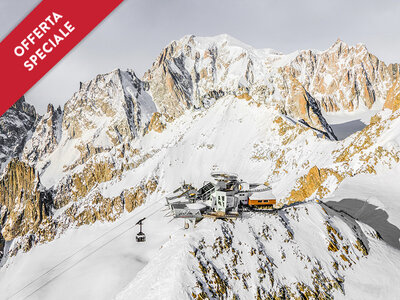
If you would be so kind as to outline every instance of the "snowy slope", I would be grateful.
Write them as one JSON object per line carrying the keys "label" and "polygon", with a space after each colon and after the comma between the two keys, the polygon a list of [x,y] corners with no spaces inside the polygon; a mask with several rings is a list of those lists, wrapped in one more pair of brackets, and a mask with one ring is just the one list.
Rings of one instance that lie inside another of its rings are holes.
{"label": "snowy slope", "polygon": [[[32,299],[110,299],[129,282],[130,278],[146,265],[158,250],[168,239],[168,232],[173,232],[182,226],[181,222],[168,223],[169,219],[162,217],[165,213],[159,209],[164,207],[164,203],[149,199],[148,205],[139,208],[132,214],[126,214],[114,223],[99,223],[70,230],[60,238],[50,243],[38,246],[28,253],[22,253],[16,257],[11,257],[0,270],[0,287],[2,298],[21,299],[28,297]],[[149,239],[145,244],[137,244],[134,237],[139,228],[133,225],[142,217],[148,217],[144,227]],[[30,285],[18,293],[18,291],[28,284]],[[162,234],[159,233],[159,228],[163,228]]]}
{"label": "snowy slope", "polygon": [[394,247],[400,248],[400,217],[400,203],[399,198],[400,192],[400,188],[397,183],[400,176],[400,168],[397,166],[390,170],[381,172],[377,175],[360,175],[353,178],[346,179],[334,193],[326,199],[328,205],[337,209],[345,211],[359,220],[375,228],[388,243]]}
{"label": "snowy slope", "polygon": [[[373,229],[346,216],[317,203],[308,203],[284,209],[277,213],[251,214],[233,223],[221,221],[204,220],[193,230],[177,232],[164,246],[154,258],[115,299],[126,299],[188,299],[200,295],[204,298],[230,299],[234,297],[238,299],[247,299],[275,297],[301,298],[301,296],[327,298],[334,295],[339,299],[383,299],[395,297],[399,291],[397,283],[399,268],[400,252],[388,246],[382,241],[378,239]],[[384,282],[380,281],[374,276],[377,266],[389,272],[383,276]],[[328,248],[331,244],[337,245],[338,249]]]}

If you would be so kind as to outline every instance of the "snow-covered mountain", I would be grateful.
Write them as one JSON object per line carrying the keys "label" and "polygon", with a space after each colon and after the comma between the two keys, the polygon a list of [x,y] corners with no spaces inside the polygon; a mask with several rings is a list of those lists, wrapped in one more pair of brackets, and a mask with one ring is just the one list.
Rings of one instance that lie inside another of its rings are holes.
{"label": "snow-covered mountain", "polygon": [[[61,110],[50,105],[45,116],[37,116],[33,109],[22,100],[0,118],[0,136],[5,137],[0,149],[3,166],[0,181],[0,291],[9,297],[57,298],[128,299],[201,299],[302,298],[388,298],[398,294],[400,205],[395,200],[400,194],[394,179],[400,174],[400,90],[398,65],[385,65],[362,45],[350,46],[339,40],[326,51],[304,50],[285,55],[270,49],[255,49],[226,35],[213,37],[186,36],[168,45],[140,80],[133,71],[115,70],[84,83]],[[238,173],[242,179],[271,186],[281,209],[274,213],[251,213],[234,222],[202,220],[195,228],[184,230],[181,222],[164,216],[165,197],[184,181],[198,187],[216,170]],[[135,244],[125,229],[131,228],[140,217],[147,217],[145,229],[149,239],[145,245]]]}

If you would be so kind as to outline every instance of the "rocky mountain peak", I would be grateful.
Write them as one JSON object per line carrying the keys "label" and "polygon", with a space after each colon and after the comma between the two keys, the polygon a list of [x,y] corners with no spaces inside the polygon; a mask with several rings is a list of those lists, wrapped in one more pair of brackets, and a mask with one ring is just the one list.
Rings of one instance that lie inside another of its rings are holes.
{"label": "rocky mountain peak", "polygon": [[53,105],[49,103],[47,107],[47,112],[50,113],[54,113],[54,106]]}
{"label": "rocky mountain peak", "polygon": [[348,49],[349,47],[349,45],[345,42],[339,38],[338,37],[334,44],[332,44],[332,46],[327,50],[334,51],[338,51],[339,53],[344,49]]}
{"label": "rocky mountain peak", "polygon": [[[54,114],[55,110],[54,106],[52,105],[54,104],[49,103],[47,107],[47,113]],[[58,106],[57,109],[57,113],[60,113],[62,111],[61,106]]]}
{"label": "rocky mountain peak", "polygon": [[[51,186],[64,176],[65,170],[71,170],[78,166],[83,165],[98,154],[114,152],[108,156],[112,164],[115,160],[115,153],[117,147],[122,156],[130,142],[144,135],[147,131],[153,116],[157,111],[156,106],[148,92],[149,84],[137,78],[132,70],[124,71],[117,69],[109,73],[97,75],[94,79],[80,84],[80,88],[66,103],[63,110],[49,105],[47,112],[39,121],[32,136],[24,150],[22,159],[31,165],[35,166],[42,176],[46,178],[45,183]],[[55,177],[53,173],[57,173],[60,177]]]}
{"label": "rocky mountain peak", "polygon": [[149,85],[137,78],[134,72],[130,70],[124,71],[118,69],[106,74],[99,75],[93,80],[81,84],[79,91],[66,103],[64,110],[63,129],[67,132],[70,138],[78,138],[84,135],[89,139],[93,137],[99,141],[101,139],[109,145],[114,145],[120,142],[121,138],[132,138],[140,134],[144,131],[154,112],[156,112],[156,107],[147,92]]}
{"label": "rocky mountain peak", "polygon": [[26,114],[30,116],[35,116],[35,117],[39,116],[37,114],[34,106],[26,102],[25,97],[26,96],[22,96],[11,108],[15,109],[15,110]]}
{"label": "rocky mountain peak", "polygon": [[294,60],[290,64],[290,71],[301,83],[306,88],[310,94],[314,96],[320,104],[323,111],[329,112],[340,111],[355,111],[365,109],[369,109],[376,103],[377,106],[382,106],[386,98],[387,93],[392,84],[395,79],[396,67],[388,66],[368,51],[365,45],[361,44],[354,46],[350,46],[339,40],[325,51],[309,53],[304,51]]}
{"label": "rocky mountain peak", "polygon": [[34,107],[26,102],[24,97],[21,97],[17,102],[0,117],[0,172],[2,171],[9,160],[14,157],[19,157],[27,140],[28,140],[34,128],[38,116]]}
{"label": "rocky mountain peak", "polygon": [[[149,82],[150,92],[161,113],[174,118],[179,117],[185,110],[195,108],[206,108],[217,99],[225,95],[233,95],[239,98],[250,100],[261,105],[285,107],[285,102],[293,103],[293,99],[287,99],[292,93],[291,80],[286,79],[291,76],[298,77],[291,64],[292,60],[300,64],[304,63],[310,66],[310,62],[316,65],[314,54],[310,52],[310,57],[303,57],[298,54],[298,59],[294,59],[290,56],[286,56],[270,49],[255,49],[227,35],[220,35],[213,37],[204,37],[186,36],[178,41],[174,41],[164,49],[153,65],[144,76],[144,80]],[[298,120],[307,120],[309,126],[320,129],[326,132],[331,130],[323,128],[325,123],[320,121],[320,117],[316,117],[314,110],[296,110],[305,114],[289,115]],[[314,96],[316,100],[315,111],[319,111],[321,106],[318,98]],[[299,82],[306,90],[309,82]],[[290,113],[292,109],[285,110]],[[322,117],[321,112],[316,113]]]}

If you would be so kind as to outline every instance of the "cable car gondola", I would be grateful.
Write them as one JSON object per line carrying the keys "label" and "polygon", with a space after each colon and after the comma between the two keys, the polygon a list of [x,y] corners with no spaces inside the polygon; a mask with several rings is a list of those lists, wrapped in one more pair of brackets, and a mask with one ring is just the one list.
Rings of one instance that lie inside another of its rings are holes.
{"label": "cable car gondola", "polygon": [[140,226],[140,230],[138,234],[136,236],[136,242],[145,242],[146,240],[146,236],[142,231],[142,222],[147,218],[144,218],[140,220],[134,225],[138,225]]}

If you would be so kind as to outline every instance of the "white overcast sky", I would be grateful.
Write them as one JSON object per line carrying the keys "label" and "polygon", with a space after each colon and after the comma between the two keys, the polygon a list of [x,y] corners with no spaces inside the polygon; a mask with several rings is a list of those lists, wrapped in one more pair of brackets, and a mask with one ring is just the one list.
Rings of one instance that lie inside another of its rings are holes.
{"label": "white overcast sky", "polygon": [[[140,77],[149,68],[160,52],[170,41],[178,39],[187,34],[194,34],[200,36],[209,36],[226,33],[257,48],[271,48],[287,53],[300,49],[326,49],[339,38],[350,44],[365,43],[369,50],[387,63],[400,62],[400,0],[394,0],[253,0],[125,0],[118,8],[76,47],[55,67],[26,94],[27,101],[34,104],[40,113],[44,113],[48,103],[63,105],[79,87],[79,82],[90,80],[100,73],[105,73],[117,68],[132,68]],[[39,2],[38,0],[0,0],[0,40],[5,37]]]}

